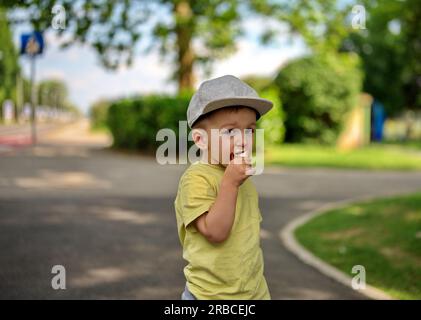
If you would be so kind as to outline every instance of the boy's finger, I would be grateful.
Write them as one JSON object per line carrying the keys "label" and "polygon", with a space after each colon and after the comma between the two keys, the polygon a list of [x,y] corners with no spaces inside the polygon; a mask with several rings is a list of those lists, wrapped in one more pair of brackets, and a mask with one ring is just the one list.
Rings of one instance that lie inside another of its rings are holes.
{"label": "boy's finger", "polygon": [[242,151],[244,152],[236,153],[234,155],[234,159],[237,159],[235,163],[240,164],[250,164],[251,162],[251,158],[247,151]]}
{"label": "boy's finger", "polygon": [[252,162],[252,158],[251,155],[248,151],[244,151],[244,155],[243,155],[245,163],[249,164],[249,166]]}
{"label": "boy's finger", "polygon": [[254,175],[256,171],[254,170],[256,169],[251,166],[249,165],[246,167],[245,174],[249,176]]}
{"label": "boy's finger", "polygon": [[234,153],[233,162],[235,164],[242,164],[244,163],[243,159],[244,159],[242,155],[240,154],[242,153]]}

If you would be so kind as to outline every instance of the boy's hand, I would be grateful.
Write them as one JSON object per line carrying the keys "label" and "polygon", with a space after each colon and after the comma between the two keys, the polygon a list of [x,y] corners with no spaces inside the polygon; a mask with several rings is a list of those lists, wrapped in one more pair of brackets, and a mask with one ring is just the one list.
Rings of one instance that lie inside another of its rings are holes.
{"label": "boy's hand", "polygon": [[235,186],[235,187],[239,187],[250,175],[253,175],[253,169],[250,164],[248,156],[245,152],[240,154],[235,154],[233,159],[230,162],[226,168],[223,179],[226,182]]}
{"label": "boy's hand", "polygon": [[195,221],[195,226],[200,233],[205,236],[207,240],[213,243],[219,243],[225,241],[230,234],[234,222],[237,198],[239,187],[252,173],[253,169],[251,167],[247,153],[240,153],[233,157],[225,170],[221,183],[221,187],[214,204],[210,207],[209,211],[199,216]]}

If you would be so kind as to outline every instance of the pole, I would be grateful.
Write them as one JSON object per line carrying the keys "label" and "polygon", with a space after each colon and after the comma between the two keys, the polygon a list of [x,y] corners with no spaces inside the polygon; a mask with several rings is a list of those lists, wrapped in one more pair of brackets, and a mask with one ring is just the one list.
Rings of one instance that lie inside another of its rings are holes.
{"label": "pole", "polygon": [[35,55],[31,55],[30,57],[31,65],[31,74],[30,76],[31,90],[31,132],[32,144],[35,145],[37,141],[36,128],[36,95],[35,78],[35,74],[36,70],[35,65]]}
{"label": "pole", "polygon": [[22,92],[22,78],[20,72],[20,71],[16,73],[16,95],[15,114],[15,122],[18,123],[20,119],[19,118],[20,113],[22,110],[23,103]]}

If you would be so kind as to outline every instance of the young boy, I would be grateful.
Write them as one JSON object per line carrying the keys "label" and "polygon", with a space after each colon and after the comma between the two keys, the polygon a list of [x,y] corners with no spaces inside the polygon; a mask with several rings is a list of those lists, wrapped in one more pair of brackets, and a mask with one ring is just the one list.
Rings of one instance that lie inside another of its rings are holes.
{"label": "young boy", "polygon": [[[180,180],[175,205],[178,233],[183,249],[183,258],[189,263],[184,269],[186,286],[181,299],[270,299],[270,294],[263,273],[263,257],[259,239],[261,216],[258,204],[258,195],[254,186],[248,177],[253,173],[247,159],[241,160],[244,151],[249,150],[253,139],[245,139],[245,132],[255,131],[256,120],[272,108],[272,102],[259,97],[255,90],[234,76],[227,75],[206,81],[201,85],[190,101],[187,113],[188,124],[192,130],[193,141],[204,152],[201,161],[192,164],[185,172]],[[215,144],[212,140],[219,139],[219,150],[214,150]],[[243,139],[235,139],[235,133],[241,133]],[[211,133],[218,129],[217,137]]]}

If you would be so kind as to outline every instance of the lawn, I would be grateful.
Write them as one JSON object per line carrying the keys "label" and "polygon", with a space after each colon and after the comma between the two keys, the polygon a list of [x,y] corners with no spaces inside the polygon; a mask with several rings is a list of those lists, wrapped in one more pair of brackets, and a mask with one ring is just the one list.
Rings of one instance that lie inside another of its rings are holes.
{"label": "lawn", "polygon": [[296,144],[270,145],[265,147],[265,165],[279,165],[295,167],[326,167],[356,169],[383,170],[421,170],[421,149],[418,144],[403,145],[388,143],[383,144],[374,144],[350,151],[345,151],[339,150],[332,146]]}
{"label": "lawn", "polygon": [[399,141],[401,142],[395,141],[387,141],[383,142],[383,144],[396,145],[405,146],[416,149],[421,150],[421,140],[410,140],[406,141]]}
{"label": "lawn", "polygon": [[354,265],[363,265],[366,270],[366,279],[367,283],[383,290],[398,299],[421,299],[421,193],[411,195],[389,198],[366,202],[362,202],[342,208],[329,211],[311,220],[296,230],[295,235],[300,243],[314,254],[352,277],[351,270]]}

